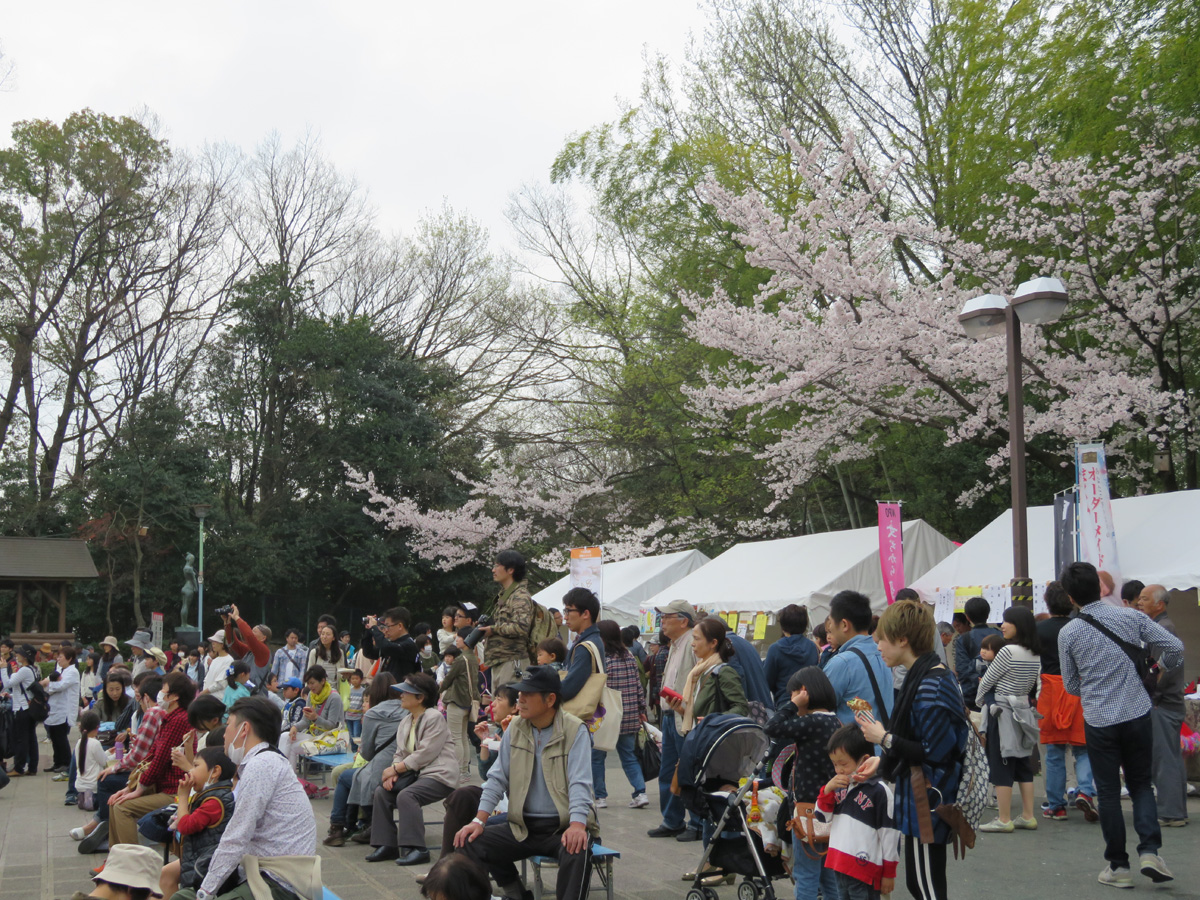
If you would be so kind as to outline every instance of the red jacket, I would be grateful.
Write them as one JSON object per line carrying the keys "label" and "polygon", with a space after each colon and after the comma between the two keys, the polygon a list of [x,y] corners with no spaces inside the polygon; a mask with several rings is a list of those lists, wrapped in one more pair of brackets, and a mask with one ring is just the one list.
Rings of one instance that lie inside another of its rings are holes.
{"label": "red jacket", "polygon": [[1038,701],[1037,708],[1042,717],[1039,724],[1040,732],[1040,744],[1065,744],[1082,746],[1086,744],[1083,712],[1080,698],[1065,692],[1061,676],[1043,674],[1041,676],[1041,690]]}

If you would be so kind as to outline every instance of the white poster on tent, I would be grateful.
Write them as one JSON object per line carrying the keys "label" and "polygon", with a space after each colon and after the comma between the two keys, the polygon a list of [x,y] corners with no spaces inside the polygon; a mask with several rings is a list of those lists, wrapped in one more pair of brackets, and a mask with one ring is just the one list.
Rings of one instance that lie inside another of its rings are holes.
{"label": "white poster on tent", "polygon": [[953,621],[955,600],[955,593],[954,589],[940,589],[935,593],[934,613],[935,621],[950,623]]}
{"label": "white poster on tent", "polygon": [[603,587],[603,549],[599,547],[585,547],[571,549],[569,570],[570,584],[572,588],[580,587],[585,588],[593,592],[599,600],[602,607],[604,602]]}
{"label": "white poster on tent", "polygon": [[[1079,495],[1077,511],[1080,549],[1079,559],[1109,573],[1117,586],[1121,584],[1116,538],[1110,496],[1105,452],[1103,443],[1076,444],[1076,454]],[[1114,597],[1109,602],[1120,603]]]}

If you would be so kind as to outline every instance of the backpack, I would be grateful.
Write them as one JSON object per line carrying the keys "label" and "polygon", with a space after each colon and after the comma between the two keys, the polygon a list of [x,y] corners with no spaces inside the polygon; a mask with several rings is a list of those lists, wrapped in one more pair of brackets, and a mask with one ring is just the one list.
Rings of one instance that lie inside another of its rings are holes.
{"label": "backpack", "polygon": [[539,643],[546,639],[558,636],[558,627],[550,610],[542,604],[533,601],[534,608],[528,640],[528,650],[530,659],[536,659],[536,649]]}
{"label": "backpack", "polygon": [[49,715],[49,700],[47,692],[36,678],[27,690],[22,686],[22,691],[28,703],[28,711],[30,719],[35,722],[43,722]]}
{"label": "backpack", "polygon": [[936,809],[937,815],[951,826],[956,859],[975,846],[977,830],[989,796],[989,764],[979,735],[968,715],[967,721],[969,729],[962,761],[962,770],[956,802],[939,805]]}

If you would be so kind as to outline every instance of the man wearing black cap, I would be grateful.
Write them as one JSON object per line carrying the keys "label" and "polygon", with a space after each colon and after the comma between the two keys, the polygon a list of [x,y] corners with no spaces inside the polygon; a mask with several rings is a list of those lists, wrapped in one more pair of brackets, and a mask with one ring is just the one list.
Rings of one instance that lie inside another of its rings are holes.
{"label": "man wearing black cap", "polygon": [[[497,759],[488,773],[475,819],[459,830],[453,843],[488,868],[505,897],[522,900],[532,895],[521,883],[514,861],[538,855],[553,856],[558,860],[556,900],[586,896],[590,872],[590,846],[597,834],[591,772],[591,741],[582,721],[558,708],[561,682],[558,672],[547,666],[532,666],[518,684],[518,717],[505,732]],[[509,798],[507,822],[485,827],[488,818],[506,792]]]}

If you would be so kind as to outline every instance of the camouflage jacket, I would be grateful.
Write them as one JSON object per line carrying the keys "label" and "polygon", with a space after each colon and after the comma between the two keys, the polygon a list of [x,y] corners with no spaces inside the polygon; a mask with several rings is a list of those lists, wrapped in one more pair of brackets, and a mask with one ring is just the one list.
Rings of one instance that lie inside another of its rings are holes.
{"label": "camouflage jacket", "polygon": [[492,632],[487,639],[484,650],[484,664],[488,667],[512,660],[529,661],[528,639],[532,626],[535,607],[526,580],[512,584],[498,595],[493,614]]}

